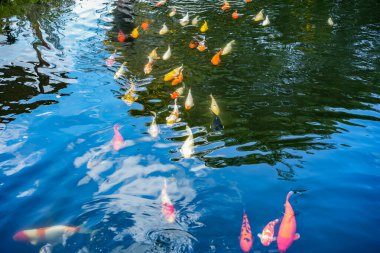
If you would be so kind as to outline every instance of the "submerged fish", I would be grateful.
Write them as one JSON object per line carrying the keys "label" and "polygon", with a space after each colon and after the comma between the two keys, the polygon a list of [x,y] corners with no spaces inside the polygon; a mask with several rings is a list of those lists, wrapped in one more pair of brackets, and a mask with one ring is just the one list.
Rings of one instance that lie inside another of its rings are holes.
{"label": "submerged fish", "polygon": [[191,22],[193,26],[197,26],[199,21],[198,18],[199,20],[199,16],[197,16],[193,18]]}
{"label": "submerged fish", "polygon": [[211,101],[211,108],[210,106],[211,111],[216,115],[219,116],[220,112],[219,106],[218,105],[216,101],[213,96],[214,95],[210,95]]}
{"label": "submerged fish", "polygon": [[263,26],[268,26],[270,24],[269,17],[270,16],[266,15],[265,20],[260,24]]}
{"label": "submerged fish", "polygon": [[155,112],[151,112],[153,115],[154,116],[152,121],[148,130],[148,132],[153,138],[157,137],[160,131],[158,126],[156,122],[156,118],[157,116]]}
{"label": "submerged fish", "polygon": [[223,6],[220,8],[224,11],[225,11],[231,8],[229,2],[228,1],[224,1]]}
{"label": "submerged fish", "polygon": [[334,26],[334,23],[331,17],[329,17],[327,21],[328,25],[333,26]]}
{"label": "submerged fish", "polygon": [[169,30],[165,23],[164,23],[162,27],[159,32],[160,35],[163,35],[169,32]]}
{"label": "submerged fish", "polygon": [[228,42],[222,50],[222,54],[220,55],[225,55],[229,54],[232,50],[232,46],[235,44],[235,40],[231,40],[233,41]]}
{"label": "submerged fish", "polygon": [[179,118],[179,110],[177,104],[177,99],[175,99],[175,102],[174,107],[170,115],[167,117],[166,118],[167,125],[170,126],[177,122],[178,122],[182,119]]}
{"label": "submerged fish", "polygon": [[199,42],[197,47],[198,51],[202,52],[206,50],[207,48],[205,44],[205,40],[204,40],[200,42]]}
{"label": "submerged fish", "polygon": [[134,83],[131,83],[131,85],[130,89],[128,89],[122,98],[123,101],[129,106],[131,106],[138,98],[137,94],[135,93],[136,89],[136,87]]}
{"label": "submerged fish", "polygon": [[221,50],[213,56],[211,60],[211,63],[216,66],[217,65],[219,65],[221,61],[221,58],[220,57],[222,53],[222,50]]}
{"label": "submerged fish", "polygon": [[167,2],[167,0],[162,0],[158,1],[155,5],[156,7],[160,7],[166,4]]}
{"label": "submerged fish", "polygon": [[238,11],[236,9],[232,14],[232,18],[234,19],[238,19],[239,17]]}
{"label": "submerged fish", "polygon": [[153,68],[154,61],[153,60],[149,58],[148,62],[144,67],[144,73],[146,74],[150,74]]}
{"label": "submerged fish", "polygon": [[123,136],[119,133],[120,126],[119,124],[115,124],[113,128],[114,132],[114,136],[112,141],[113,149],[116,151],[120,150],[123,146],[124,142],[124,140]]}
{"label": "submerged fish", "polygon": [[189,89],[187,97],[185,101],[185,108],[186,110],[190,110],[194,105],[193,98],[191,93],[191,89]]}
{"label": "submerged fish", "polygon": [[189,158],[193,155],[194,151],[194,141],[192,132],[190,127],[188,126],[186,126],[186,130],[188,134],[188,136],[181,148],[180,151],[183,157],[185,158]]}
{"label": "submerged fish", "polygon": [[185,26],[189,24],[189,13],[187,12],[185,16],[181,19],[179,20],[181,21],[179,21],[182,26]]}
{"label": "submerged fish", "polygon": [[224,127],[222,123],[221,120],[218,116],[213,113],[212,112],[213,118],[211,126],[211,129],[214,131],[221,131],[225,128]]}
{"label": "submerged fish", "polygon": [[275,220],[269,222],[264,228],[261,234],[260,232],[258,235],[259,239],[260,237],[261,243],[265,246],[269,246],[272,242],[276,240],[276,238],[274,235],[275,232],[274,229],[276,225],[279,221],[279,219],[275,219]]}
{"label": "submerged fish", "polygon": [[149,21],[145,20],[141,23],[141,27],[143,30],[147,30],[148,29],[150,24]]}
{"label": "submerged fish", "polygon": [[182,68],[178,76],[176,76],[173,80],[171,84],[174,85],[176,85],[182,82],[183,80],[183,70]]}
{"label": "submerged fish", "polygon": [[158,49],[156,46],[156,48],[152,50],[148,57],[150,59],[155,61],[156,60],[160,59],[159,55],[158,57],[157,49]]}
{"label": "submerged fish", "polygon": [[171,56],[171,50],[170,45],[169,45],[167,50],[164,54],[162,59],[164,60],[168,60]]}
{"label": "submerged fish", "polygon": [[171,17],[175,16],[176,12],[176,9],[174,8],[172,8],[171,12],[167,15],[170,17]]}
{"label": "submerged fish", "polygon": [[207,31],[208,29],[208,25],[207,21],[204,21],[203,25],[201,26],[200,31],[203,33]]}
{"label": "submerged fish", "polygon": [[109,56],[106,61],[106,65],[109,67],[113,66],[113,64],[117,61],[115,60],[117,51],[115,49],[114,53]]}
{"label": "submerged fish", "polygon": [[126,35],[120,30],[118,34],[117,38],[119,42],[124,42],[126,39]]}
{"label": "submerged fish", "polygon": [[80,227],[73,227],[61,225],[54,226],[43,228],[23,230],[18,232],[13,236],[13,240],[18,241],[28,242],[33,245],[37,245],[39,243],[46,243],[55,244],[60,243],[66,238],[76,233],[81,231]]}
{"label": "submerged fish", "polygon": [[131,33],[131,37],[134,39],[136,39],[140,36],[139,35],[138,27],[137,27],[133,29]]}
{"label": "submerged fish", "polygon": [[253,243],[253,238],[247,214],[244,212],[241,230],[240,239],[240,246],[243,252],[248,252],[251,250]]}
{"label": "submerged fish", "polygon": [[114,79],[117,79],[121,77],[125,72],[124,66],[126,65],[126,62],[123,62],[123,63],[114,75]]}
{"label": "submerged fish", "polygon": [[199,44],[197,41],[193,40],[191,40],[189,44],[189,48],[194,49],[195,47],[196,49]]}
{"label": "submerged fish", "polygon": [[296,224],[295,215],[292,207],[290,203],[289,204],[289,200],[290,196],[294,193],[291,190],[287,195],[285,205],[285,212],[282,219],[279,230],[278,234],[277,239],[278,250],[282,253],[286,252],[286,251],[292,244],[294,240],[298,240],[300,237],[300,235],[296,233]]}
{"label": "submerged fish", "polygon": [[264,20],[264,11],[263,9],[259,11],[255,16],[253,20],[257,22]]}
{"label": "submerged fish", "polygon": [[183,95],[185,87],[184,85],[183,87],[181,87],[177,89],[172,93],[171,94],[171,98],[174,99],[175,99]]}
{"label": "submerged fish", "polygon": [[164,81],[171,81],[177,77],[179,75],[183,68],[183,66],[179,66],[181,67],[178,67],[174,69],[168,73],[164,76]]}
{"label": "submerged fish", "polygon": [[165,179],[164,181],[164,185],[161,192],[162,211],[163,214],[166,220],[170,223],[174,223],[176,215],[175,207],[174,206],[169,197],[167,191],[167,184]]}

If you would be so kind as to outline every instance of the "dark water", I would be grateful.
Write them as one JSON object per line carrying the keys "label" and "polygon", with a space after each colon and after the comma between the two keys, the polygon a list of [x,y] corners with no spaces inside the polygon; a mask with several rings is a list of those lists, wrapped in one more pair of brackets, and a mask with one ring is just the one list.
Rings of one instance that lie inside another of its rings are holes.
{"label": "dark water", "polygon": [[[248,5],[241,1],[229,1],[243,16],[237,20],[220,10],[221,1],[171,1],[167,7],[154,8],[150,1],[72,1],[43,4],[0,5],[0,169],[0,252],[38,252],[43,245],[34,246],[13,241],[12,237],[17,231],[60,224],[75,226],[81,225],[93,233],[72,235],[64,245],[55,245],[53,252],[240,252],[239,238],[243,209],[247,211],[255,239],[252,252],[278,252],[276,243],[264,248],[256,236],[270,220],[281,217],[286,194],[290,189],[298,193],[291,199],[301,237],[287,252],[380,252],[380,148],[380,18],[378,1],[258,1]],[[171,113],[173,102],[168,95],[176,89],[162,80],[163,75],[183,63],[186,88],[191,88],[195,105],[189,112],[183,109],[184,98],[179,100],[182,121],[172,127],[165,126],[165,118]],[[189,40],[200,31],[192,26],[182,28],[177,21],[188,11],[191,19],[197,14],[210,25],[206,34],[208,50],[202,53],[188,49]],[[168,193],[177,211],[176,223],[169,225],[162,216],[160,194],[165,177],[168,181]],[[157,61],[151,74],[145,76],[143,69],[150,51],[156,47],[161,56],[169,43],[173,49],[170,61]],[[191,126],[195,139],[195,155],[189,159],[182,159],[179,149],[186,138],[185,124]],[[146,18],[152,21],[149,31],[141,31],[138,39],[119,43],[116,38],[120,29],[128,34]],[[216,132],[211,130],[210,94],[214,95],[220,107],[224,131]],[[232,53],[222,58],[222,63],[215,68],[209,61],[216,51],[232,39],[237,40]],[[122,125],[121,132],[128,146],[117,152],[112,150],[113,126],[116,122]],[[129,107],[121,99],[132,81],[136,82],[138,100]],[[156,111],[161,132],[158,139],[151,138],[147,131],[152,118],[150,111]],[[270,18],[271,26],[263,27],[251,21],[254,14],[263,7]],[[124,77],[115,81],[112,76],[125,60],[129,70]],[[107,67],[104,60],[117,49],[117,63],[112,67]],[[157,33],[165,21],[171,31],[169,35],[161,36]],[[169,7],[177,7],[177,15],[172,19],[168,17]],[[326,23],[330,15],[336,24],[332,28]]]}

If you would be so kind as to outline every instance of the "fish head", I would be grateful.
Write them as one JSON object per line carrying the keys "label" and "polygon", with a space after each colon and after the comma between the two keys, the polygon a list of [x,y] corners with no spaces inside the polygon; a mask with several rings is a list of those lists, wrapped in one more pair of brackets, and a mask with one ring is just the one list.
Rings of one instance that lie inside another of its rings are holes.
{"label": "fish head", "polygon": [[24,231],[20,231],[18,232],[13,236],[13,240],[16,241],[29,241],[29,237],[27,235]]}

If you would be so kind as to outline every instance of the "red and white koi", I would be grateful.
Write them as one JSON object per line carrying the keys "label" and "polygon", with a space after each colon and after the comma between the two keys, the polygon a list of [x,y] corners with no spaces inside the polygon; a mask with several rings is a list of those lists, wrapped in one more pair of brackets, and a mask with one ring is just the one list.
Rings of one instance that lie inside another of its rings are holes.
{"label": "red and white koi", "polygon": [[109,56],[106,61],[106,65],[109,67],[113,66],[116,61],[115,58],[116,60],[116,55],[117,51],[115,49],[114,53]]}
{"label": "red and white koi", "polygon": [[170,223],[174,223],[176,216],[176,212],[175,208],[168,195],[167,191],[167,187],[166,178],[164,181],[164,185],[161,192],[162,211],[163,215],[164,215],[166,220]]}
{"label": "red and white koi", "polygon": [[251,250],[253,243],[253,238],[247,214],[244,212],[241,230],[240,239],[240,246],[243,252],[248,252]]}

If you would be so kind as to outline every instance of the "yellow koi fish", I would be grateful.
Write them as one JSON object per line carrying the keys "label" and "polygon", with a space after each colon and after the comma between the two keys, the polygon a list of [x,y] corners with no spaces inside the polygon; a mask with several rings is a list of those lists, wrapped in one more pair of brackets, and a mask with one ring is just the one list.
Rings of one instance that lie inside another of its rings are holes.
{"label": "yellow koi fish", "polygon": [[200,31],[203,33],[207,31],[208,30],[208,26],[207,21],[204,21],[203,25],[201,26]]}
{"label": "yellow koi fish", "polygon": [[168,73],[164,76],[164,81],[170,81],[174,79],[180,74],[182,69],[183,69],[183,66],[179,66],[181,67],[178,67]]}
{"label": "yellow koi fish", "polygon": [[210,108],[213,113],[218,116],[219,116],[220,112],[219,106],[218,105],[216,101],[213,96],[214,95],[210,95],[211,99],[211,108]]}
{"label": "yellow koi fish", "polygon": [[131,33],[131,37],[134,39],[137,39],[139,36],[138,27],[137,27],[133,29]]}

